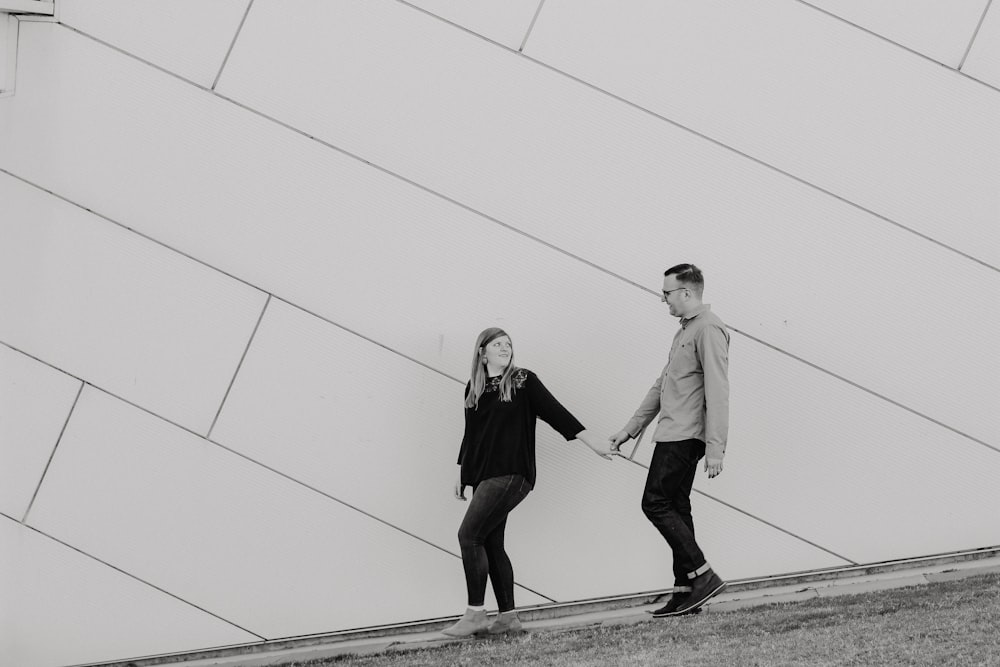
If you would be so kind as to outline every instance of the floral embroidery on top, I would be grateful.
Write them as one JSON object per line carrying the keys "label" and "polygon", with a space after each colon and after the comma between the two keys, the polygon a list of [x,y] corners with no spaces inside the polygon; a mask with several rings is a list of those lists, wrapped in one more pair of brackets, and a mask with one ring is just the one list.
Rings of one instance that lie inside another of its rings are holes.
{"label": "floral embroidery on top", "polygon": [[[519,368],[512,374],[513,388],[516,390],[523,389],[527,377],[527,370]],[[488,378],[484,388],[484,393],[499,390],[500,382],[503,375],[490,378]]]}

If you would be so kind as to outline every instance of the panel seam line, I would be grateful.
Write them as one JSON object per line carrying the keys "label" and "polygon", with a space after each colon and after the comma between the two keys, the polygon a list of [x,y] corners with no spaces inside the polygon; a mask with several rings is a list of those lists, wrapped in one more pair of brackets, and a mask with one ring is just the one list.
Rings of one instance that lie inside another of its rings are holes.
{"label": "panel seam line", "polygon": [[1000,453],[1000,446],[995,446],[936,419],[904,404],[837,374],[816,364],[733,327],[725,325],[731,330],[749,339],[810,367],[845,383],[872,396],[880,399],[894,406],[933,423],[975,443]]}
{"label": "panel seam line", "polygon": [[[692,491],[749,518],[802,542],[853,565],[858,565],[858,562],[850,559],[805,538],[787,529],[783,528],[752,513],[735,506],[712,495],[697,489],[692,489]],[[649,471],[649,466],[624,456],[619,456],[626,461]]]}
{"label": "panel seam line", "polygon": [[[684,131],[804,185],[926,240],[995,271],[1000,272],[1000,268],[914,229],[852,201],[845,197],[784,170],[761,159],[660,114],[639,104],[570,73],[488,38],[429,11],[411,4],[405,0],[394,0],[399,3],[466,32],[486,42],[524,58],[533,63]],[[859,29],[912,53],[936,65],[944,67],[965,79],[999,92],[1000,88],[978,79],[879,35],[802,0],[795,1]],[[372,163],[325,142],[320,142],[368,164]],[[226,98],[248,110],[266,117],[270,117],[230,98]],[[302,132],[306,137],[317,139],[311,135]],[[385,168],[385,173],[394,173]]]}
{"label": "panel seam line", "polygon": [[73,401],[63,423],[55,443],[49,455],[44,468],[24,514],[21,520],[21,524],[26,524],[28,517],[42,486],[60,443],[71,419],[84,387],[86,384],[84,381],[77,379],[80,383]]}
{"label": "panel seam line", "polygon": [[1000,91],[999,89],[992,85],[961,72],[961,65],[953,67],[922,52],[855,22],[834,13],[824,8],[811,3],[807,0],[793,0],[799,4],[806,6],[839,22],[846,24],[879,40],[885,42],[922,59],[943,67],[975,82]]}
{"label": "panel seam line", "polygon": [[983,12],[979,20],[958,66],[958,70],[962,69],[972,49],[991,6],[993,0],[988,0]]}
{"label": "panel seam line", "polygon": [[117,221],[98,211],[86,207],[62,195],[33,182],[0,166],[0,172],[54,197],[66,203],[131,233],[166,250],[181,256],[206,268],[213,272],[226,277],[240,284],[262,293],[268,292],[242,278],[200,259],[188,253],[173,247],[166,243],[149,235]]}
{"label": "panel seam line", "polygon": [[893,219],[848,199],[844,196],[802,178],[752,155],[640,105],[636,103],[525,54],[520,56],[542,67],[550,70],[604,95],[710,143],[726,151],[741,157],[782,176],[786,177],[808,188],[840,201],[850,207],[861,211],[911,234],[915,235],[929,242],[994,271],[1000,273],[1000,268],[980,259]]}
{"label": "panel seam line", "polygon": [[238,27],[224,57],[217,74],[213,81],[210,89],[214,91],[220,79],[242,30],[253,4],[254,0],[249,0]]}
{"label": "panel seam line", "polygon": [[518,49],[518,53],[522,53],[539,16],[543,6],[544,6],[545,0],[540,0],[535,12],[529,25],[525,35]]}
{"label": "panel seam line", "polygon": [[271,293],[267,293],[266,299],[263,307],[258,317],[231,379],[228,385],[218,409],[212,422],[206,434],[206,438],[210,437],[220,416],[245,360],[248,354],[261,323],[262,322],[272,297]]}
{"label": "panel seam line", "polygon": [[[217,614],[133,574],[81,549],[61,540],[46,532],[34,526],[22,524],[26,528],[52,541],[80,554],[85,557],[109,568],[142,584],[219,620],[266,642],[267,638]],[[16,521],[1,511],[0,516]]]}

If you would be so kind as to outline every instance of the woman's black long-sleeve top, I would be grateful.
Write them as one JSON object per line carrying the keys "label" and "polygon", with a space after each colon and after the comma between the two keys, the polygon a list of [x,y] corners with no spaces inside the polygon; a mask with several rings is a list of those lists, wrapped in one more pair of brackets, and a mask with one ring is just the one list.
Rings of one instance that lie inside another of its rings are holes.
{"label": "woman's black long-sleeve top", "polygon": [[[509,403],[500,400],[499,377],[488,379],[477,408],[465,408],[465,429],[458,459],[461,469],[461,483],[475,487],[483,479],[510,474],[522,474],[533,488],[536,477],[535,448],[535,434],[536,418],[541,418],[567,440],[573,440],[585,427],[555,399],[534,373],[526,369],[518,369],[514,373],[512,399]],[[470,389],[471,383],[466,386],[466,397]]]}

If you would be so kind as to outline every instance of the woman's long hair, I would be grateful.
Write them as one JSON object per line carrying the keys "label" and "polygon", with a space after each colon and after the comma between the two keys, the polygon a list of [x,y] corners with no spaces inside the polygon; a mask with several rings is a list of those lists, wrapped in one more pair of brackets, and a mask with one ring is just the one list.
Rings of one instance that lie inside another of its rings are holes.
{"label": "woman's long hair", "polygon": [[[470,388],[465,401],[465,406],[469,408],[477,408],[479,399],[484,391],[488,377],[488,373],[485,363],[485,349],[488,344],[497,338],[509,335],[500,328],[490,327],[481,332],[477,338],[472,361],[470,377]],[[514,390],[513,374],[518,370],[514,363],[513,347],[511,347],[511,355],[510,360],[501,377],[499,388],[501,401],[511,401]]]}

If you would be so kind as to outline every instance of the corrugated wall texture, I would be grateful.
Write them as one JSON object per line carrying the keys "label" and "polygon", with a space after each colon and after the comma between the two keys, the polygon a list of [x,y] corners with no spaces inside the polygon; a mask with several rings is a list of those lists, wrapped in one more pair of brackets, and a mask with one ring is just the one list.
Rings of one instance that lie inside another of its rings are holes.
{"label": "corrugated wall texture", "polygon": [[[450,615],[464,608],[464,582],[455,534],[466,506],[451,498],[462,426],[461,398],[475,335],[493,324],[512,333],[518,364],[532,369],[591,430],[609,434],[621,428],[659,372],[677,324],[658,301],[662,271],[681,261],[703,266],[707,300],[731,328],[732,425],[724,475],[697,478],[693,500],[699,538],[716,570],[732,580],[1000,544],[1000,418],[1000,317],[1000,8],[986,0],[914,2],[562,0],[460,2],[449,0],[230,0],[210,3],[60,0],[55,20],[18,20],[16,90],[0,103],[0,664],[44,667],[205,648]],[[632,461],[605,462],[541,424],[537,487],[507,524],[520,606],[664,589],[672,583],[669,552],[638,507],[651,445],[644,441]]]}

